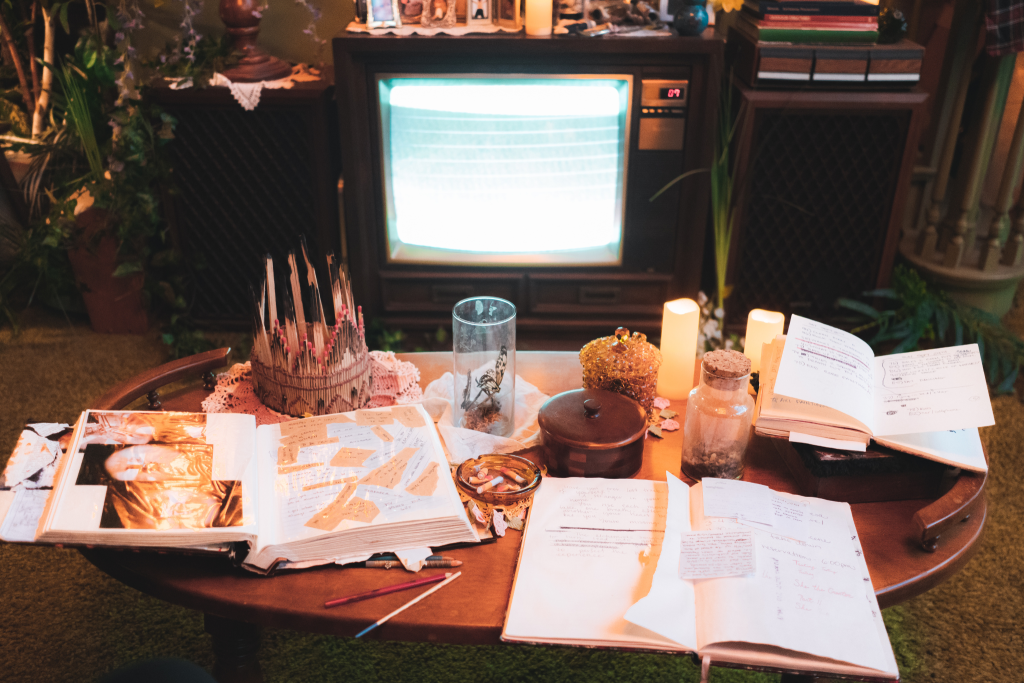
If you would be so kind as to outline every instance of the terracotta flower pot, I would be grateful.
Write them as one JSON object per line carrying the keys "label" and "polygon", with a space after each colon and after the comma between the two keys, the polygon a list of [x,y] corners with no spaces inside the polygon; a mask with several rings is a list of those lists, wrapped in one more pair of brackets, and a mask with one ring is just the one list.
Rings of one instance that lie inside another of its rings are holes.
{"label": "terracotta flower pot", "polygon": [[96,332],[114,334],[143,334],[148,328],[148,320],[142,294],[144,274],[140,272],[124,277],[114,277],[113,273],[118,265],[118,241],[107,233],[96,239],[96,235],[105,232],[108,216],[106,210],[89,208],[76,217],[76,225],[80,231],[79,245],[67,252],[77,282],[81,290],[90,320],[91,326]]}

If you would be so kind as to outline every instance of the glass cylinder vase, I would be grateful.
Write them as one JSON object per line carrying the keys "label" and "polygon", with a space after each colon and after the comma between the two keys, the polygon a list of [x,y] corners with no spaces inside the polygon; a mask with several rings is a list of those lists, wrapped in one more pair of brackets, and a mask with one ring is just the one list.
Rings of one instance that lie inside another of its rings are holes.
{"label": "glass cylinder vase", "polygon": [[475,297],[458,302],[453,309],[454,422],[456,426],[505,437],[510,436],[514,430],[516,308],[512,303],[496,297]]}
{"label": "glass cylinder vase", "polygon": [[684,427],[681,469],[683,474],[698,481],[705,477],[729,479],[741,479],[743,472],[745,451],[749,442],[754,401],[747,390],[750,374],[750,360],[735,351],[716,351],[705,355],[701,365],[701,376],[699,385],[691,391],[687,403]]}

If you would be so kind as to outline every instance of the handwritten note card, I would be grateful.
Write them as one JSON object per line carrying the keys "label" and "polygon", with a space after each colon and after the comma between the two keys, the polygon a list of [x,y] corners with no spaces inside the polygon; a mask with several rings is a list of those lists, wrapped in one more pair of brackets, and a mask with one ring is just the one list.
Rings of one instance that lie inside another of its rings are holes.
{"label": "handwritten note card", "polygon": [[390,410],[358,410],[356,413],[356,422],[358,426],[365,426],[388,425],[393,424],[393,418]]}
{"label": "handwritten note card", "polygon": [[419,449],[415,448],[405,448],[385,463],[372,471],[358,483],[360,484],[381,486],[386,488],[393,489],[398,485],[410,460]]}
{"label": "handwritten note card", "polygon": [[774,514],[771,507],[771,489],[762,485],[743,481],[709,478],[703,478],[702,483],[704,515],[708,517],[728,517],[741,519],[769,526],[774,525]]}
{"label": "handwritten note card", "polygon": [[336,452],[330,462],[331,467],[360,467],[372,455],[376,452],[374,449],[358,448],[352,447],[343,447]]}
{"label": "handwritten note card", "polygon": [[422,415],[416,407],[412,406],[395,406],[391,408],[392,415],[404,426],[410,428],[416,428],[425,426],[425,422]]}
{"label": "handwritten note card", "polygon": [[390,433],[382,426],[378,425],[374,425],[371,430],[382,442],[389,443],[394,441],[394,439]]}
{"label": "handwritten note card", "polygon": [[681,538],[679,566],[679,577],[685,579],[703,579],[752,574],[755,570],[755,557],[753,531],[706,531],[682,533]]}
{"label": "handwritten note card", "polygon": [[808,504],[797,498],[784,496],[771,490],[770,497],[770,505],[773,517],[773,525],[758,524],[741,518],[739,521],[753,528],[784,536],[800,541],[805,541],[808,537]]}
{"label": "handwritten note card", "polygon": [[406,492],[419,496],[429,496],[433,495],[439,481],[438,466],[437,462],[432,462],[428,466],[413,483],[408,486]]}

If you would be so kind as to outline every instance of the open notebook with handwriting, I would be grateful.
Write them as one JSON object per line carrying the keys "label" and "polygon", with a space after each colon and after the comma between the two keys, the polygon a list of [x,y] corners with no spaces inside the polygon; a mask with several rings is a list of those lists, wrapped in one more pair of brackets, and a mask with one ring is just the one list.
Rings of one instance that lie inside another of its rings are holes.
{"label": "open notebook with handwriting", "polygon": [[678,578],[682,534],[691,531],[753,528],[724,517],[705,517],[701,483],[691,489],[670,474],[668,483],[638,480],[545,479],[535,496],[525,536],[502,637],[506,641],[683,652],[710,656],[714,665],[856,677],[863,680],[892,681],[899,676],[848,504],[770,492],[779,505],[799,511],[804,531],[802,540],[754,526],[755,572],[749,575],[693,581]]}
{"label": "open notebook with handwriting", "polygon": [[845,331],[794,315],[787,335],[778,337],[763,346],[760,388],[754,414],[755,433],[834,449],[863,451],[870,440],[893,449],[973,471],[988,471],[978,428],[995,424],[979,347],[974,344],[875,357],[869,344]]}

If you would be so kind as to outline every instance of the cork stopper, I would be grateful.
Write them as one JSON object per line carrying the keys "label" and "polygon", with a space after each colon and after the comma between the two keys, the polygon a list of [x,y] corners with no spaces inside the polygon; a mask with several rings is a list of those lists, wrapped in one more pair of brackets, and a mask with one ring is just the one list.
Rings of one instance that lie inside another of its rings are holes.
{"label": "cork stopper", "polygon": [[716,350],[703,355],[703,367],[706,372],[720,378],[740,378],[750,374],[751,370],[751,361],[743,354],[733,350]]}

